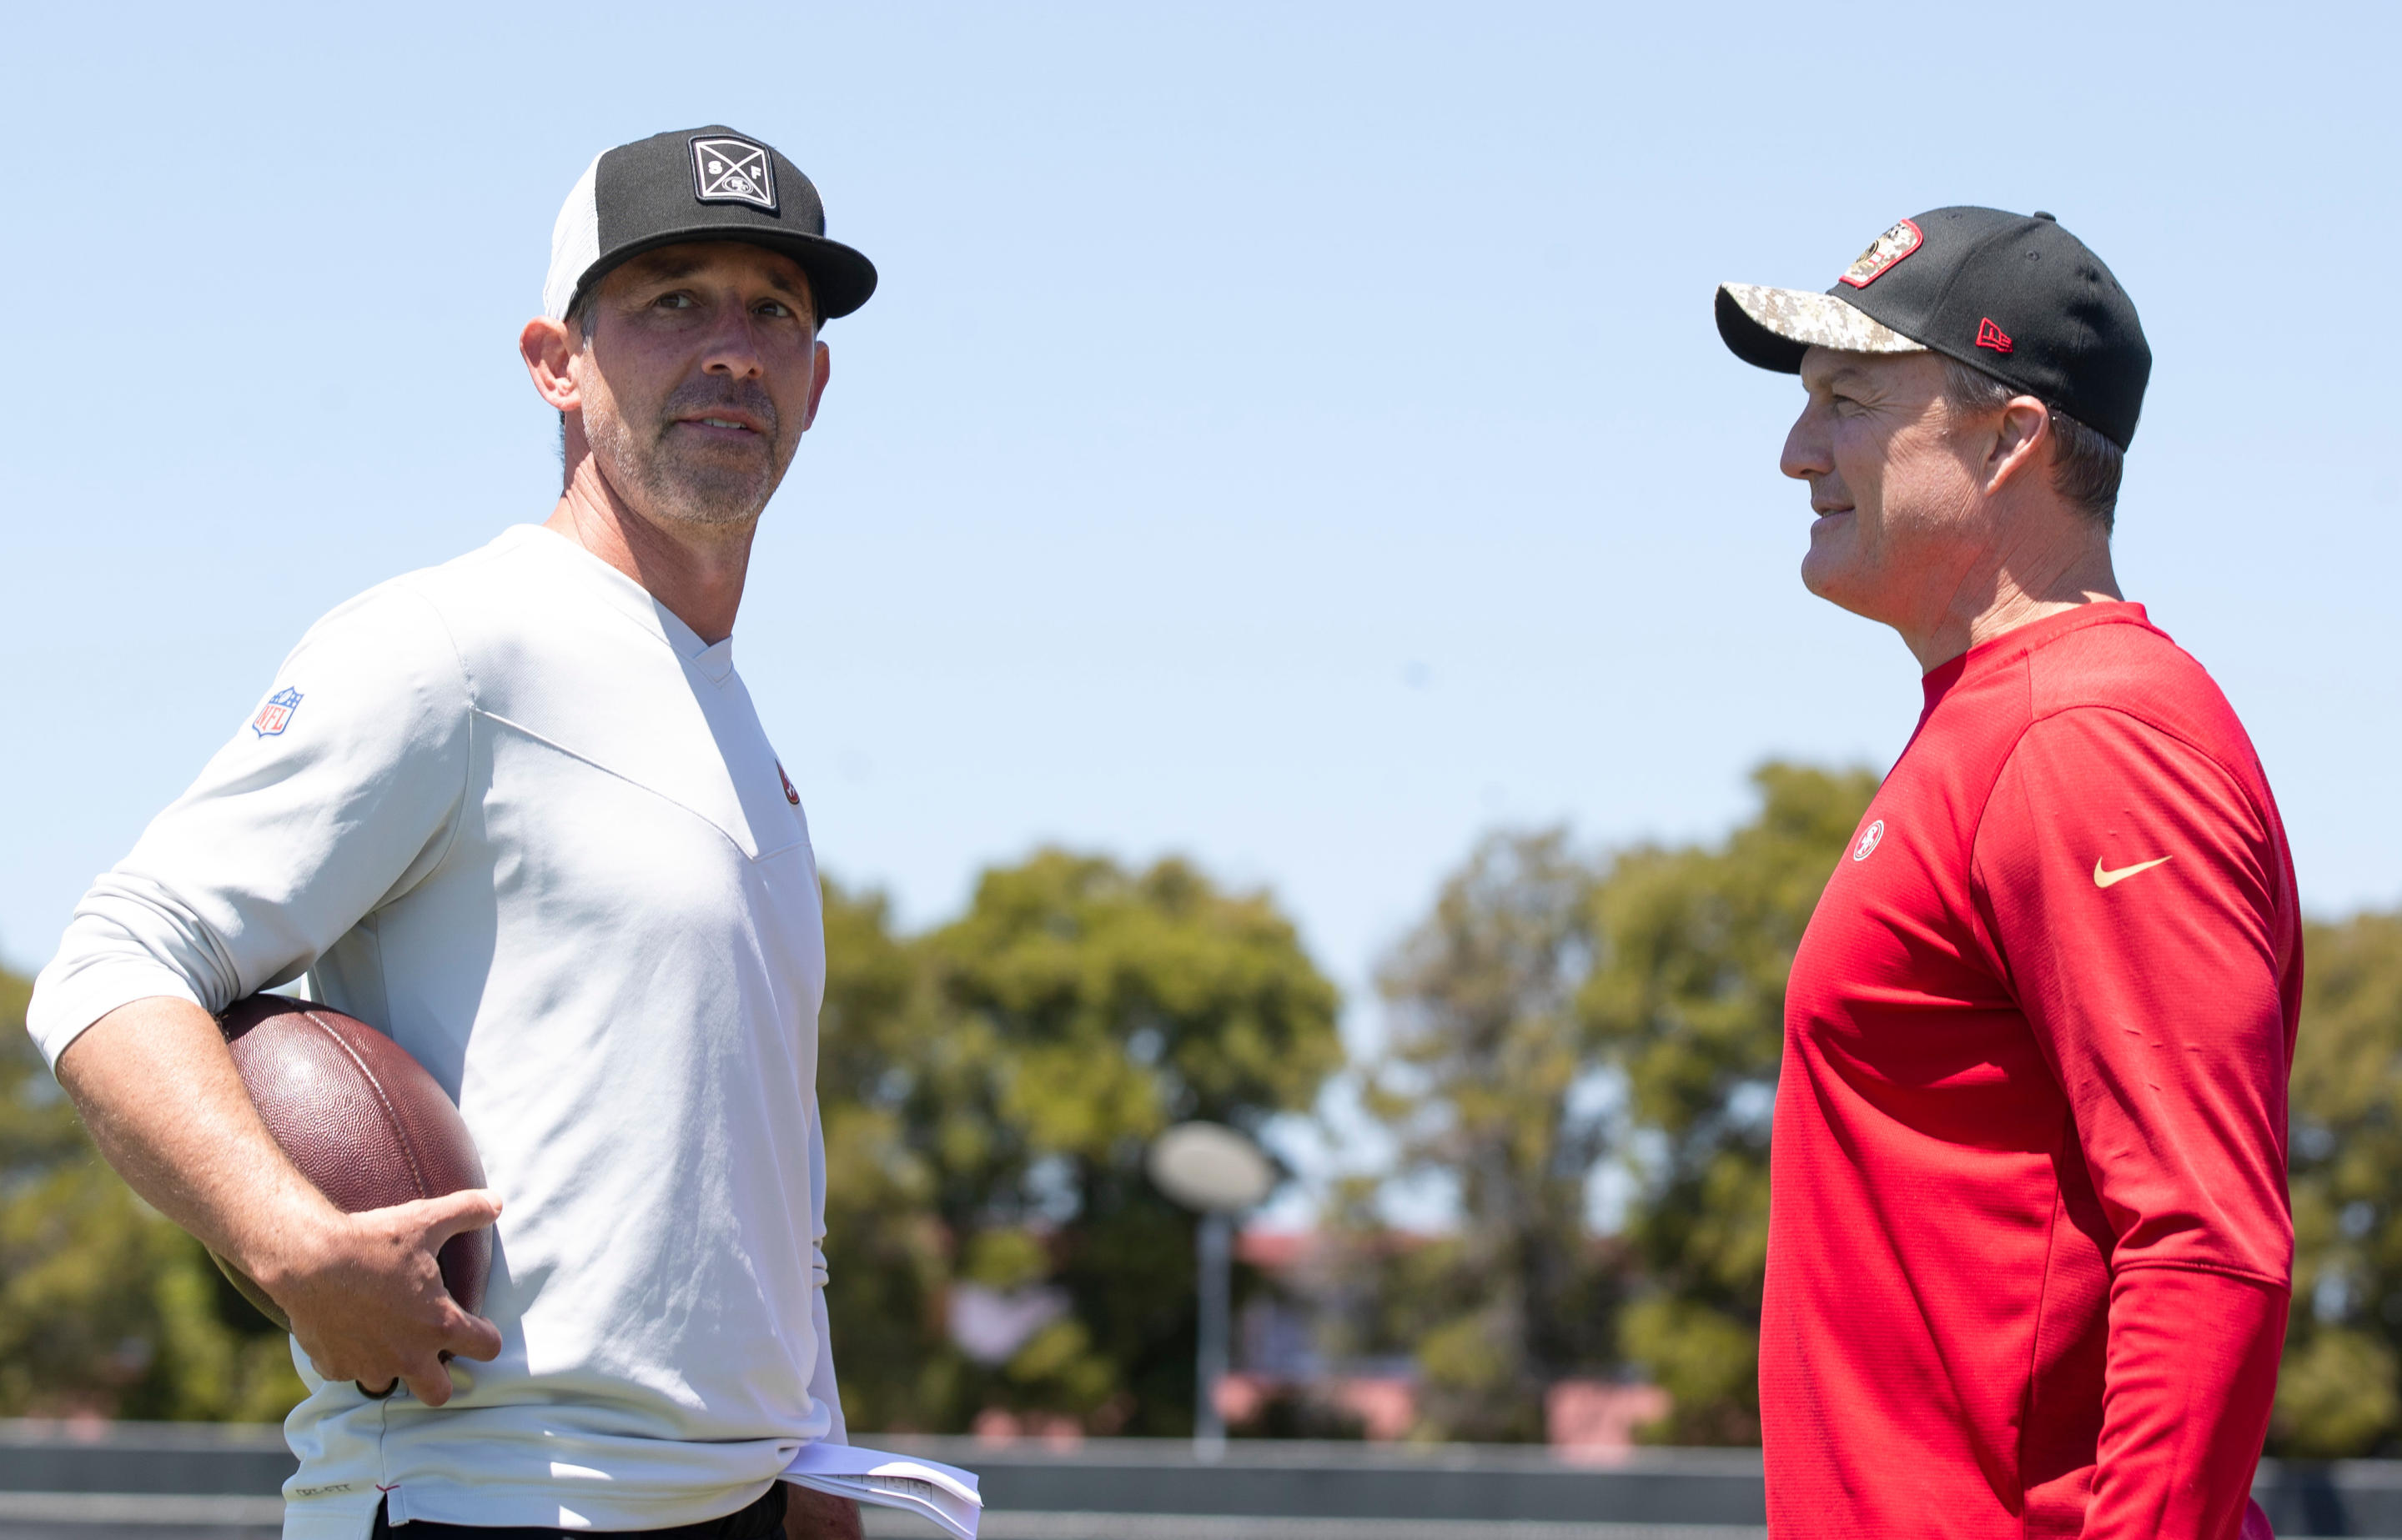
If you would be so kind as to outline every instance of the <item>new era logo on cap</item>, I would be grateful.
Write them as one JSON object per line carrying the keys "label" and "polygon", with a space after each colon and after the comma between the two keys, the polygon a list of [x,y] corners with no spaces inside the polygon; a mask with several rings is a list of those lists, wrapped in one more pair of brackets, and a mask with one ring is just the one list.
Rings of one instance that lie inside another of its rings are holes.
{"label": "new era logo on cap", "polygon": [[696,138],[692,144],[697,200],[703,202],[742,201],[773,212],[777,209],[771,159],[766,147],[733,138]]}
{"label": "new era logo on cap", "polygon": [[2012,339],[1989,318],[1981,318],[1975,342],[1977,347],[2006,354],[2014,351]]}

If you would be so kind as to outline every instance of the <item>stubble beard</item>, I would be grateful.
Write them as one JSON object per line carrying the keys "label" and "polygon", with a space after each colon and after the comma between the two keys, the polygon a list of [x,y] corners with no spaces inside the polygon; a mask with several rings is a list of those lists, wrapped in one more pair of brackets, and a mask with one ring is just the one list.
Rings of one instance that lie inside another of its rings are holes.
{"label": "stubble beard", "polygon": [[[756,522],[780,482],[790,457],[782,447],[775,406],[763,388],[736,386],[683,388],[664,403],[645,442],[617,410],[615,402],[587,401],[584,414],[584,434],[611,482],[644,514],[662,522],[720,529],[742,528]],[[761,447],[765,456],[738,456],[714,447],[678,442],[675,432],[677,416],[713,406],[737,406],[765,424]]]}

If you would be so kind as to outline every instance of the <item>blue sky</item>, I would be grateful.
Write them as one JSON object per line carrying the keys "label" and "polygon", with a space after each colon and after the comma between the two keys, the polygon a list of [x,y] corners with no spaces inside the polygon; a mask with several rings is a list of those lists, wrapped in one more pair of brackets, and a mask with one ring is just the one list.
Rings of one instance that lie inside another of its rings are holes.
{"label": "blue sky", "polygon": [[768,517],[735,648],[834,873],[891,889],[913,922],[954,913],[977,868],[1052,839],[1138,858],[1181,850],[1234,883],[1271,886],[1351,993],[1483,828],[1567,818],[1591,842],[1713,835],[1744,812],[1746,769],[1767,755],[1887,764],[1917,711],[1916,671],[1898,640],[1801,591],[1806,498],[1774,469],[1798,388],[1725,355],[1708,320],[1719,279],[1820,287],[1896,217],[1954,201],[2050,210],[2108,260],[2140,306],[2159,361],[2120,517],[2123,582],[2217,676],[2251,727],[2284,804],[2308,902],[2325,914],[2402,901],[2394,574],[2397,566],[2395,8],[1659,7],[1111,6],[43,7],[18,15],[0,72],[10,366],[0,378],[0,698],[15,729],[0,763],[0,957],[37,965],[79,892],[242,719],[308,621],[358,589],[544,516],[555,488],[554,429],[514,358],[560,199],[599,148],[660,130],[722,120],[783,147],[884,275],[874,303],[829,330],[835,377],[821,420]]}

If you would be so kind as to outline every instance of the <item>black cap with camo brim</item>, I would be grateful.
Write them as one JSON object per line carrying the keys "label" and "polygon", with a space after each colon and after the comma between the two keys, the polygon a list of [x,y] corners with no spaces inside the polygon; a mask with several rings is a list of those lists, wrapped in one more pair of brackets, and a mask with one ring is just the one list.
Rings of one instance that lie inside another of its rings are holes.
{"label": "black cap with camo brim", "polygon": [[1802,356],[1812,345],[1838,351],[1874,353],[1923,352],[1930,350],[1879,322],[1837,296],[1730,282],[1719,285],[1716,298],[1717,325],[1725,343],[1739,358],[1759,367],[1789,374],[1799,372]]}
{"label": "black cap with camo brim", "polygon": [[877,285],[876,268],[862,253],[826,237],[822,202],[810,180],[775,148],[722,125],[664,133],[608,150],[595,158],[572,190],[554,227],[552,256],[544,292],[544,314],[563,321],[588,288],[614,267],[647,251],[687,241],[737,241],[758,244],[789,254],[808,274],[821,321],[849,314],[865,303]]}
{"label": "black cap with camo brim", "polygon": [[1715,312],[1721,338],[1739,358],[1765,369],[1795,374],[1809,347],[1869,353],[1936,352],[1974,367],[2046,402],[2126,448],[2138,421],[2152,357],[2133,303],[2100,259],[2048,213],[2022,215],[1971,205],[1937,209],[1899,222],[1878,238],[1825,294],[1726,282],[1716,291]]}

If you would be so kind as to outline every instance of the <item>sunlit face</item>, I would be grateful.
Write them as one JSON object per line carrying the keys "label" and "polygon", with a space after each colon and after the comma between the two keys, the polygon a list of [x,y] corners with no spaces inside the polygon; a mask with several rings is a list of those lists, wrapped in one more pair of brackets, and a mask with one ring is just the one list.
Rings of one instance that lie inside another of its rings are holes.
{"label": "sunlit face", "polygon": [[580,393],[583,428],[601,474],[635,510],[660,522],[727,526],[754,521],[781,479],[815,411],[825,379],[825,349],[816,338],[808,277],[793,259],[748,242],[701,242],[666,247],[633,259],[604,276],[594,296],[590,338],[568,366]]}
{"label": "sunlit face", "polygon": [[1980,514],[1981,442],[1944,399],[1945,361],[1932,352],[1884,355],[1841,352],[1813,347],[1803,357],[1801,378],[1809,397],[1784,447],[1780,466],[1785,474],[1809,483],[1815,521],[1801,573],[1809,591],[1864,616],[1905,627],[1941,613],[1988,539]]}

